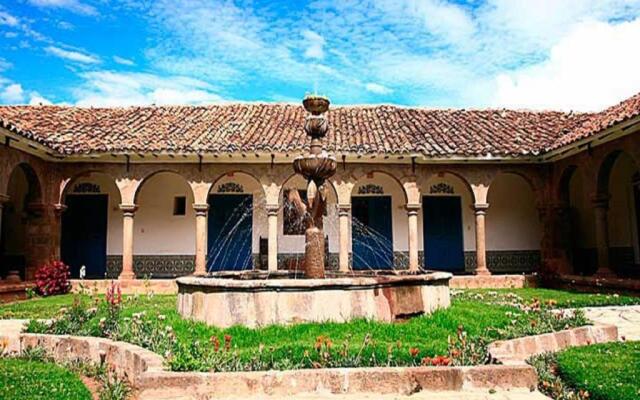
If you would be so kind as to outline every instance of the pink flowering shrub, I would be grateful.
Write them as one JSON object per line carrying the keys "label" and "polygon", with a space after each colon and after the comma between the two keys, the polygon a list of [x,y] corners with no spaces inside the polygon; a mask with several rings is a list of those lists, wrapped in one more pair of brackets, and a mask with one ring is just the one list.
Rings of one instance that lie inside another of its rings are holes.
{"label": "pink flowering shrub", "polygon": [[68,293],[71,289],[71,284],[69,280],[70,274],[69,267],[61,261],[53,261],[38,268],[35,275],[36,281],[36,289],[37,293],[43,296],[48,296]]}

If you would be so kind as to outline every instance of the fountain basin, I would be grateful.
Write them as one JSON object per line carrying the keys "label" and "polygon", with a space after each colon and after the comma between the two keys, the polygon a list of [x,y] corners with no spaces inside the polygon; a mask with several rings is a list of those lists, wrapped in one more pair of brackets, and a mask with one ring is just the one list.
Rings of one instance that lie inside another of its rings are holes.
{"label": "fountain basin", "polygon": [[359,318],[389,322],[413,316],[430,313],[436,309],[449,307],[450,303],[449,281],[453,275],[443,272],[428,272],[417,274],[361,275],[330,273],[326,279],[294,279],[282,274],[262,274],[258,272],[225,274],[202,277],[191,276],[178,278],[178,311],[183,317],[201,321],[222,328],[238,325],[256,327],[274,324],[290,324],[308,322],[344,322]]}

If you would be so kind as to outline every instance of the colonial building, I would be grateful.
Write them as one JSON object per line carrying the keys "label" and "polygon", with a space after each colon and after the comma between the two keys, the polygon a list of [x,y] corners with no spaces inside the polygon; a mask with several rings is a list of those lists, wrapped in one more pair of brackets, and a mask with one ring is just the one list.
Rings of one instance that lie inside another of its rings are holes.
{"label": "colonial building", "polygon": [[[339,168],[331,183],[326,221],[328,268],[341,269],[426,268],[478,274],[543,271],[570,274],[638,274],[640,258],[639,220],[640,214],[640,94],[615,106],[593,114],[502,110],[439,110],[383,106],[335,106],[328,112],[330,130],[324,146],[337,157]],[[305,116],[302,106],[277,104],[235,104],[205,106],[90,108],[47,106],[0,106],[0,204],[2,208],[0,250],[0,277],[15,271],[32,280],[36,267],[55,257],[69,263],[76,277],[84,264],[88,277],[166,277],[216,270],[296,268],[304,252],[304,238],[285,195],[290,188],[305,189],[306,183],[292,172],[292,161],[308,144],[302,128]]]}

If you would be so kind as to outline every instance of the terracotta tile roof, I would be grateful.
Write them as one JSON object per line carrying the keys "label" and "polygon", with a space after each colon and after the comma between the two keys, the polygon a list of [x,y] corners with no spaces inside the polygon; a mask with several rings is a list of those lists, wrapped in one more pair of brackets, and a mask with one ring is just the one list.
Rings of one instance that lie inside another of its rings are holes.
{"label": "terracotta tile roof", "polygon": [[576,129],[564,135],[559,136],[549,148],[549,150],[555,149],[574,142],[588,137],[592,135],[617,124],[623,122],[640,115],[640,93],[639,93],[623,101],[598,113],[593,114],[588,118]]}
{"label": "terracotta tile roof", "polygon": [[[308,142],[301,128],[305,113],[302,106],[286,104],[238,104],[199,106],[159,106],[116,108],[88,108],[53,106],[0,106],[0,125],[63,154],[81,154],[111,152],[145,152],[203,153],[246,152],[295,152]],[[593,134],[610,125],[640,113],[640,94],[599,114],[576,114],[551,111],[540,112],[504,110],[442,110],[381,106],[332,107],[329,112],[330,132],[326,140],[326,147],[332,152],[371,154],[377,153],[400,154],[420,153],[428,157],[513,156],[536,155]]]}

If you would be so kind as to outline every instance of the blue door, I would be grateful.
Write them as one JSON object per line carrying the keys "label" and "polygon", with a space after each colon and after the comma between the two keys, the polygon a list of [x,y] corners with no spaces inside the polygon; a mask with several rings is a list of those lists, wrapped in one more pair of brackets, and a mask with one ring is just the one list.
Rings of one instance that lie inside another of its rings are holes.
{"label": "blue door", "polygon": [[108,195],[66,195],[67,210],[62,214],[61,245],[61,251],[62,261],[69,265],[72,277],[77,278],[82,265],[86,266],[86,278],[104,278],[106,269],[107,222],[108,204]]}
{"label": "blue door", "polygon": [[252,195],[242,194],[217,194],[209,196],[208,233],[207,271],[229,271],[246,270],[252,268],[252,230],[253,208]]}
{"label": "blue door", "polygon": [[424,196],[423,201],[423,216],[425,259],[425,268],[439,270],[454,271],[464,271],[463,235],[462,226],[461,203],[460,197],[454,196]]}
{"label": "blue door", "polygon": [[352,241],[353,269],[357,270],[380,269],[393,269],[393,246],[391,200],[389,196],[352,197]]}

